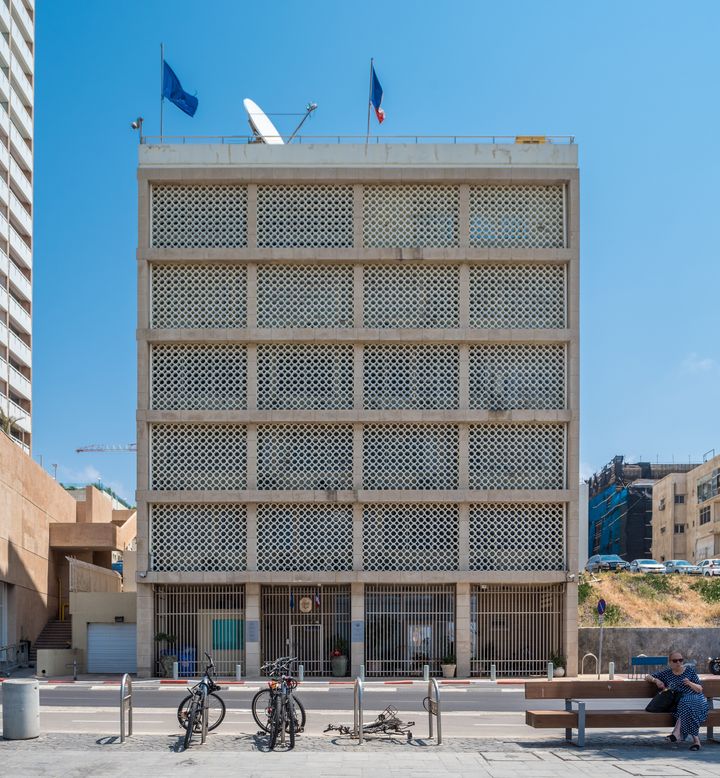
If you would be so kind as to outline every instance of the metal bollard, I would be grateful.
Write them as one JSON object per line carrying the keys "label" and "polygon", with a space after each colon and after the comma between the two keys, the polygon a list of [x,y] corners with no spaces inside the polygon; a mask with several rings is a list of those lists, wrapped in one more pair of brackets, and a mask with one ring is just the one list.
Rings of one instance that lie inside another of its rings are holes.
{"label": "metal bollard", "polygon": [[428,712],[429,738],[433,738],[433,716],[437,717],[437,735],[436,739],[437,745],[442,745],[441,711],[440,702],[440,694],[437,679],[433,678],[428,682]]}
{"label": "metal bollard", "polygon": [[426,665],[423,665],[423,681],[427,683],[428,681],[429,683],[430,675],[430,669],[428,664],[424,664]]}
{"label": "metal bollard", "polygon": [[173,664],[172,673],[173,679],[177,680],[179,677],[179,662],[175,661]]}
{"label": "metal bollard", "polygon": [[357,734],[359,745],[363,744],[364,737],[363,726],[363,681],[361,677],[356,677],[354,685],[354,730]]}
{"label": "metal bollard", "polygon": [[3,684],[3,700],[2,704],[3,718],[3,736],[5,740],[20,740],[37,738],[40,734],[40,717],[39,684],[37,679],[6,679]]}
{"label": "metal bollard", "polygon": [[364,682],[365,678],[365,666],[366,665],[362,664],[360,666],[360,671],[359,676]]}
{"label": "metal bollard", "polygon": [[238,681],[242,679],[242,664],[239,663],[235,665],[235,676]]}
{"label": "metal bollard", "polygon": [[302,682],[303,680],[304,682],[304,665],[298,665],[298,680]]}
{"label": "metal bollard", "polygon": [[554,667],[552,662],[548,662],[547,665],[547,680],[550,681],[553,679],[553,675]]}
{"label": "metal bollard", "polygon": [[128,712],[128,719],[127,736],[132,736],[133,732],[132,695],[132,682],[131,678],[128,674],[124,674],[121,681],[120,694],[120,742],[123,743],[126,738],[125,715],[126,708]]}
{"label": "metal bollard", "polygon": [[615,668],[615,664],[613,661],[609,662],[609,680],[614,680]]}
{"label": "metal bollard", "polygon": [[496,673],[496,666],[495,664],[491,664],[490,669],[490,678],[491,682],[496,682],[497,678]]}

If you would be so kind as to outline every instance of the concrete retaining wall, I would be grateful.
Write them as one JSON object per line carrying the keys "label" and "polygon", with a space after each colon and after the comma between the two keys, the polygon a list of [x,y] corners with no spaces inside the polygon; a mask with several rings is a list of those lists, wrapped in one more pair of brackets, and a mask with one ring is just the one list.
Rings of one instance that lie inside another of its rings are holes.
{"label": "concrete retaining wall", "polygon": [[[603,648],[603,671],[607,673],[607,663],[614,660],[616,672],[629,672],[629,658],[638,654],[655,655],[668,655],[671,650],[681,650],[686,658],[697,660],[698,672],[707,672],[707,657],[712,656],[720,656],[720,628],[635,628],[613,627],[604,629]],[[597,655],[599,643],[599,628],[580,628],[578,638],[579,664],[583,655],[589,652]],[[594,660],[588,658],[585,671],[594,672]]]}

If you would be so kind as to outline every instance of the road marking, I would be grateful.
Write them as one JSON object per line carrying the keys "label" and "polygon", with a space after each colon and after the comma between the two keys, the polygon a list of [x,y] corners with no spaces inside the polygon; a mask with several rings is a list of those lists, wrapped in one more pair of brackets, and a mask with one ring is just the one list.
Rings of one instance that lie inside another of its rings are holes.
{"label": "road marking", "polygon": [[519,688],[504,688],[500,690],[503,693],[523,693],[525,689]]}
{"label": "road marking", "polygon": [[371,692],[397,692],[397,687],[384,686],[379,688],[375,687],[365,687],[364,690],[365,693]]}
{"label": "road marking", "polygon": [[[95,724],[103,723],[104,724],[117,724],[117,719],[107,720],[91,719],[93,720],[72,720],[71,719],[72,723]],[[147,720],[133,719],[133,724],[162,724],[166,722],[159,720]]]}
{"label": "road marking", "polygon": [[121,687],[118,685],[103,685],[101,686],[91,686],[89,690],[98,691],[96,690],[111,691],[119,691]]}
{"label": "road marking", "polygon": [[441,687],[441,691],[443,695],[446,693],[467,693],[468,689],[466,688],[445,687]]}

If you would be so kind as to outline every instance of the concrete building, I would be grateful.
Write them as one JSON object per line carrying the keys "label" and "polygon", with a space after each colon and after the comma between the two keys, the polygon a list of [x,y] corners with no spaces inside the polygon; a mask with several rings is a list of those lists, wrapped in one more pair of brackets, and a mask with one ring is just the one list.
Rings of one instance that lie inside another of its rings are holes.
{"label": "concrete building", "polygon": [[716,456],[686,473],[668,475],[657,483],[653,491],[652,519],[653,527],[653,553],[658,560],[685,559],[698,562],[707,558],[720,557],[720,456]]}
{"label": "concrete building", "polygon": [[29,454],[31,450],[32,360],[33,176],[34,68],[34,0],[0,0],[0,420],[2,427]]}
{"label": "concrete building", "polygon": [[[83,581],[73,583],[68,556],[107,576],[112,553],[122,551],[132,544],[136,534],[135,511],[113,511],[111,498],[91,486],[84,488],[84,500],[78,501],[19,448],[6,434],[0,433],[0,647],[10,647],[0,651],[0,669],[13,664],[20,641],[29,641],[33,654],[35,646],[54,648],[54,640],[40,640],[47,627],[63,648],[70,637],[70,591],[89,591]],[[134,551],[127,554],[134,570]]]}
{"label": "concrete building", "polygon": [[683,465],[644,462],[632,463],[625,462],[623,456],[615,456],[608,465],[589,479],[589,509],[588,552],[590,556],[597,554],[617,554],[627,561],[644,558],[651,558],[653,546],[653,530],[652,511],[654,487],[659,480],[672,473],[684,473],[697,466],[693,464]]}
{"label": "concrete building", "polygon": [[427,663],[436,674],[443,658],[456,655],[458,675],[486,675],[492,663],[503,676],[543,673],[550,653],[565,653],[572,674],[577,663],[578,425],[578,149],[571,142],[498,145],[488,142],[355,145],[141,144],[139,162],[138,322],[138,672],[154,675],[167,655],[178,655],[182,672],[192,673],[208,650],[222,672],[232,673],[238,661],[253,676],[264,659],[296,654],[308,675],[329,675],[331,649],[348,650],[353,674],[364,664],[368,676],[417,675]]}

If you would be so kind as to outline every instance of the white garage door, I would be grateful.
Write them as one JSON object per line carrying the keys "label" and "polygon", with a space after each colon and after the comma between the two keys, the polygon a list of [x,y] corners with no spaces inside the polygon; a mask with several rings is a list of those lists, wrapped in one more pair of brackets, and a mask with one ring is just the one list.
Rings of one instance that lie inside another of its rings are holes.
{"label": "white garage door", "polygon": [[136,673],[136,623],[88,623],[88,653],[87,664],[89,673]]}

